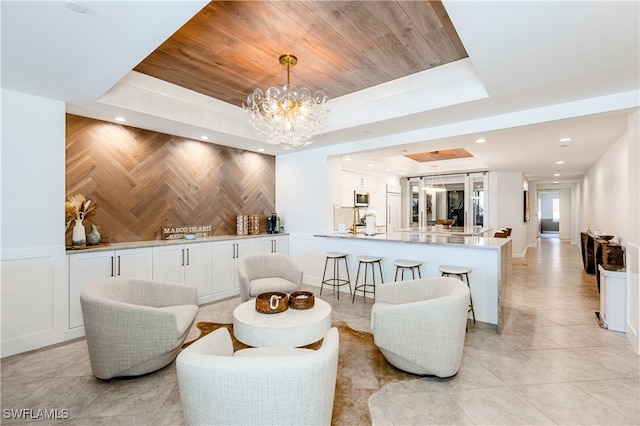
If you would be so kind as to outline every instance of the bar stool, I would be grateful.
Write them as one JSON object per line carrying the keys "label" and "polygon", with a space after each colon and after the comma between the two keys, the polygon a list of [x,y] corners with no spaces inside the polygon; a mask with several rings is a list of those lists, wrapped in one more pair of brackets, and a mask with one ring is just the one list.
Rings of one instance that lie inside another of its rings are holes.
{"label": "bar stool", "polygon": [[[347,258],[348,254],[337,252],[327,252],[326,255],[320,292],[321,296],[323,287],[326,284],[332,287],[334,291],[338,289],[337,295],[338,301],[340,296],[339,286],[348,285],[350,294],[352,294]],[[340,266],[339,261],[343,259],[346,270],[347,279],[340,278]],[[330,259],[333,263],[333,277],[326,278],[327,267]]]}
{"label": "bar stool", "polygon": [[466,282],[469,288],[470,292],[470,300],[469,311],[472,312],[473,322],[476,322],[475,318],[475,314],[471,294],[470,284],[468,275],[472,270],[471,268],[462,266],[446,265],[440,265],[439,268],[442,276],[447,276],[454,275],[458,277],[461,281]]}
{"label": "bar stool", "polygon": [[[357,290],[363,292],[363,299],[365,298],[367,293],[373,294],[375,299],[375,264],[377,263],[379,268],[380,282],[384,283],[381,263],[382,257],[374,256],[358,256],[358,260],[359,262],[355,286],[352,298],[352,303],[354,302]],[[365,268],[364,275],[364,280],[362,284],[358,284],[359,276],[361,267],[364,263]],[[371,265],[371,271],[372,283],[367,283],[367,274],[369,265]]]}
{"label": "bar stool", "polygon": [[413,279],[415,279],[415,270],[417,269],[418,273],[418,277],[421,278],[421,272],[420,267],[423,263],[419,261],[400,259],[394,260],[396,268],[394,279],[394,281],[397,281],[397,276],[399,271],[401,271],[401,280],[404,281],[404,273],[406,269],[411,269]]}

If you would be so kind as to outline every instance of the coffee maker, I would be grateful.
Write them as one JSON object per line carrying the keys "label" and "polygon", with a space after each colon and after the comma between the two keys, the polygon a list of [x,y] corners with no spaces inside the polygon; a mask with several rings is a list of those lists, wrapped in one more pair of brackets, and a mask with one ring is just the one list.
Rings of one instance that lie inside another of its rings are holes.
{"label": "coffee maker", "polygon": [[267,231],[270,234],[275,234],[279,233],[280,225],[280,220],[276,213],[274,213],[269,217],[267,218],[267,222],[268,226]]}

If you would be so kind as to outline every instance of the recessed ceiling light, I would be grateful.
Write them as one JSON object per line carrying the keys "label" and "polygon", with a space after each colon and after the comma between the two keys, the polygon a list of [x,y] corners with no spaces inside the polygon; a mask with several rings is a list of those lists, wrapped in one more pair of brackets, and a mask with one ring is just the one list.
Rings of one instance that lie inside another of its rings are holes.
{"label": "recessed ceiling light", "polygon": [[551,183],[555,184],[558,184],[558,181],[554,181]]}
{"label": "recessed ceiling light", "polygon": [[126,122],[126,119],[123,117],[115,117],[115,121],[120,122]]}
{"label": "recessed ceiling light", "polygon": [[475,143],[479,144],[484,143],[488,140],[484,138],[479,138],[475,140]]}
{"label": "recessed ceiling light", "polygon": [[344,160],[347,161],[351,161],[351,157],[344,157]]}
{"label": "recessed ceiling light", "polygon": [[368,167],[372,167],[375,165],[373,163],[369,163],[368,166]]}
{"label": "recessed ceiling light", "polygon": [[202,140],[207,140],[209,139],[208,136],[204,135],[199,138]]}
{"label": "recessed ceiling light", "polygon": [[66,1],[65,3],[68,8],[73,11],[77,13],[84,13],[87,11],[87,7],[84,5],[75,1]]}
{"label": "recessed ceiling light", "polygon": [[559,139],[560,142],[568,142],[572,141],[572,138],[570,137],[564,137]]}
{"label": "recessed ceiling light", "polygon": [[258,152],[264,152],[264,148],[260,148],[259,147]]}
{"label": "recessed ceiling light", "polygon": [[564,161],[560,160],[561,161],[556,161],[555,165],[556,164],[560,165],[565,163],[564,162]]}
{"label": "recessed ceiling light", "polygon": [[556,173],[552,176],[556,177],[560,176],[560,173]]}

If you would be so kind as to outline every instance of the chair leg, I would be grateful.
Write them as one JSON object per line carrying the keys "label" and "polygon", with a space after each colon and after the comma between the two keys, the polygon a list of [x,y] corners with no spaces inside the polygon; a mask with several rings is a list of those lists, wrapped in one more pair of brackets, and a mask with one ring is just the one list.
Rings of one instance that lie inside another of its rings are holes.
{"label": "chair leg", "polygon": [[334,259],[334,276],[333,274],[334,279],[333,281],[334,285],[333,288],[335,293],[336,285],[337,283],[338,285],[337,299],[339,300],[340,296],[339,286],[340,282],[339,277],[339,259]]}
{"label": "chair leg", "polygon": [[348,266],[347,259],[345,256],[343,259],[345,263],[345,266],[347,277],[349,287],[350,295],[352,294],[351,284],[350,279],[349,270]]}
{"label": "chair leg", "polygon": [[469,279],[468,274],[464,274],[466,278],[466,282],[469,288],[470,300],[470,310],[472,314],[473,321],[475,324],[476,320],[475,317],[475,313],[473,305],[472,297],[471,292]]}
{"label": "chair leg", "polygon": [[[354,289],[352,297],[352,303],[354,303],[355,299],[356,292],[357,292],[359,277],[360,270],[362,263],[363,262],[359,262],[358,265],[356,280]],[[365,276],[366,279],[366,274]],[[366,273],[366,271],[364,272]]]}
{"label": "chair leg", "polygon": [[319,294],[322,295],[323,285],[324,287],[325,281],[326,271],[328,263],[329,258],[327,256],[325,259],[325,264],[324,266],[322,280],[321,285],[321,289]]}

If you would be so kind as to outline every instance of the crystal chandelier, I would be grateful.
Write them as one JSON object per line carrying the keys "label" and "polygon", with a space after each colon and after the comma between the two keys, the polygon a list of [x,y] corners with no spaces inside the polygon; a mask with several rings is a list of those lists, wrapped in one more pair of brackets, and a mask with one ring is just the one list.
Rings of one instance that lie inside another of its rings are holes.
{"label": "crystal chandelier", "polygon": [[305,87],[299,89],[290,84],[290,67],[297,65],[297,57],[287,54],[279,57],[279,63],[287,66],[287,84],[281,88],[271,87],[264,92],[259,88],[255,89],[247,98],[247,104],[242,106],[250,122],[257,132],[265,136],[268,144],[281,146],[287,149],[308,145],[313,142],[312,138],[324,130],[329,110],[327,104],[329,100],[325,93],[319,90],[312,95],[309,89]]}
{"label": "crystal chandelier", "polygon": [[[436,169],[438,166],[432,163],[433,173],[431,174],[430,183],[428,178],[424,176],[423,181],[424,185],[423,189],[427,191],[442,192],[446,191],[446,188],[443,182],[442,176],[438,173],[436,177]],[[435,180],[439,178],[439,183]]]}

